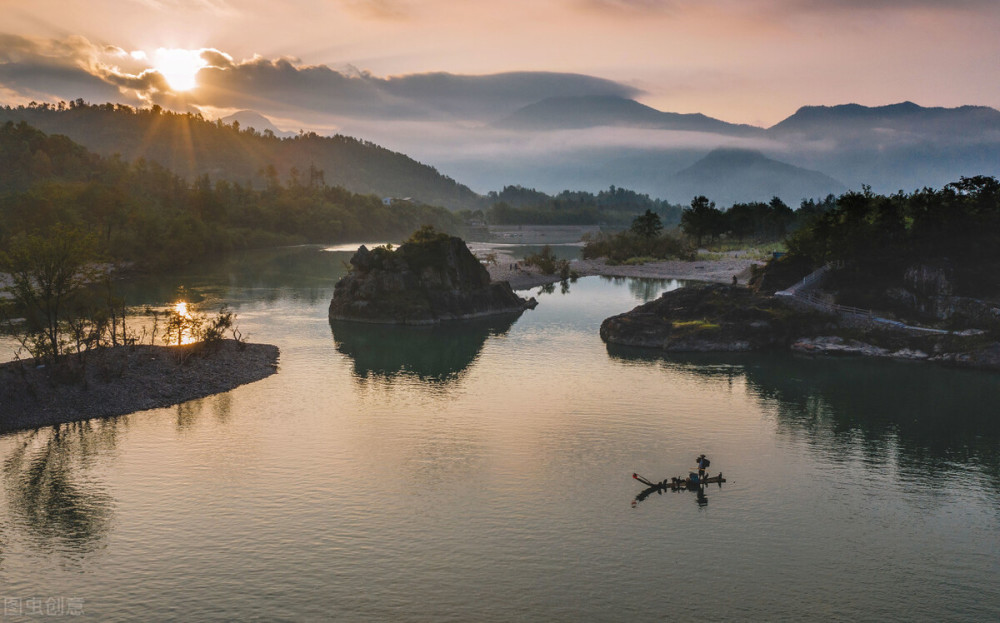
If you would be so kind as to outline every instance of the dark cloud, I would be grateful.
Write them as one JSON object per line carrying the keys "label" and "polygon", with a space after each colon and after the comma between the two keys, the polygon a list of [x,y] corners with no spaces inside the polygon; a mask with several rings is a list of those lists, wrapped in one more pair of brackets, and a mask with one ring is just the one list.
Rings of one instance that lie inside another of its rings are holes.
{"label": "dark cloud", "polygon": [[67,100],[81,98],[89,101],[102,102],[109,101],[138,104],[137,98],[123,96],[119,89],[103,79],[77,67],[34,62],[0,63],[0,85],[8,91],[22,95],[26,99],[34,99],[45,101]]}
{"label": "dark cloud", "polygon": [[[82,37],[71,37],[61,40],[37,40],[10,34],[0,34],[0,85],[9,93],[19,94],[27,99],[47,100],[72,99],[80,97],[93,101],[112,101],[130,103],[140,103],[137,98],[123,95],[118,87],[127,86],[124,75],[117,74],[110,68],[101,65],[97,59],[99,53],[119,54],[118,48],[103,46],[99,49]],[[149,88],[155,83],[146,79],[143,87],[129,86],[129,88]]]}
{"label": "dark cloud", "polygon": [[389,77],[378,77],[363,71],[337,71],[325,66],[298,66],[290,59],[271,60],[258,58],[246,62],[203,69],[199,75],[200,88],[191,95],[202,104],[222,108],[266,107],[288,113],[298,110],[322,112],[339,116],[363,118],[485,120],[547,97],[597,95],[633,97],[640,93],[635,89],[609,80],[577,74],[537,72],[515,72],[487,75],[460,75],[445,73],[428,73]]}
{"label": "dark cloud", "polygon": [[198,88],[186,93],[173,93],[167,81],[141,57],[134,57],[118,46],[92,43],[81,37],[45,41],[0,33],[0,88],[35,99],[50,100],[84,98],[99,101],[146,101],[172,107],[204,106],[223,109],[250,108],[292,118],[309,118],[318,115],[342,119],[379,120],[492,121],[530,103],[553,97],[590,96],[636,97],[640,91],[617,82],[580,74],[540,72],[514,72],[486,75],[460,75],[440,72],[381,77],[352,68],[340,72],[325,65],[304,66],[293,58],[268,59],[259,57],[238,62],[221,50],[204,49],[200,53],[207,66],[198,73]]}

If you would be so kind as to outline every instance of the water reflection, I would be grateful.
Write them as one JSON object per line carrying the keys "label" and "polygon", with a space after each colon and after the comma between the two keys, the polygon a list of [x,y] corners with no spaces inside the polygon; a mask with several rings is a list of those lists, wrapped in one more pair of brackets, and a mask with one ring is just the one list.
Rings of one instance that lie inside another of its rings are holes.
{"label": "water reflection", "polygon": [[625,284],[632,295],[644,303],[649,302],[659,297],[662,293],[675,290],[683,286],[683,282],[676,279],[661,279],[605,276],[601,276],[601,280],[618,285]]}
{"label": "water reflection", "polygon": [[114,500],[103,485],[89,478],[88,472],[102,456],[116,449],[121,428],[128,422],[126,417],[88,422],[81,422],[40,429],[24,434],[20,444],[4,459],[3,470],[5,492],[14,531],[23,531],[37,549],[44,551],[68,551],[86,553],[102,547],[112,525]]}
{"label": "water reflection", "polygon": [[401,376],[415,377],[422,381],[444,384],[458,381],[467,369],[478,357],[487,339],[492,336],[501,336],[507,333],[521,313],[467,321],[459,321],[426,326],[385,325],[336,321],[330,322],[336,349],[353,360],[355,379],[383,378],[390,381]]}
{"label": "water reflection", "polygon": [[799,357],[781,353],[765,355],[684,354],[667,356],[647,350],[608,346],[609,355],[625,363],[661,366],[674,372],[730,382],[739,377],[776,418],[779,435],[804,436],[812,448],[830,462],[846,462],[858,459],[874,470],[897,469],[901,477],[919,477],[946,487],[977,472],[1000,492],[1000,418],[996,417],[1000,382],[1000,374],[947,368],[930,364],[848,359]]}
{"label": "water reflection", "polygon": [[271,303],[281,300],[294,300],[314,304],[329,299],[334,284],[347,270],[345,264],[351,253],[325,252],[318,244],[258,250],[236,253],[219,259],[215,262],[201,264],[167,274],[129,280],[118,284],[119,292],[128,304],[159,305],[172,304],[178,288],[186,287],[190,302],[202,308],[217,307],[220,299],[238,293],[242,300]]}

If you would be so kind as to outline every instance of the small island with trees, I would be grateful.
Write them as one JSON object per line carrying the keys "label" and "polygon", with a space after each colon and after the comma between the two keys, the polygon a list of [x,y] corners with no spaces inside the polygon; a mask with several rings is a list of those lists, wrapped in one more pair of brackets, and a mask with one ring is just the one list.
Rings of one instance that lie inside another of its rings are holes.
{"label": "small island with trees", "polygon": [[[161,327],[159,314],[153,315],[153,325],[136,329],[134,315],[116,293],[110,269],[100,262],[99,244],[93,235],[56,225],[44,233],[24,233],[10,238],[6,248],[0,251],[0,270],[8,284],[0,290],[0,317],[21,346],[14,361],[0,364],[0,432],[131,413],[136,411],[168,406],[229,390],[277,372],[278,347],[246,342],[236,324],[236,314],[224,307],[212,317],[190,312],[182,301],[166,314]],[[23,351],[31,357],[20,358]]]}
{"label": "small island with trees", "polygon": [[534,299],[524,299],[516,295],[507,282],[492,282],[489,273],[460,238],[436,231],[430,226],[423,226],[397,249],[387,245],[371,249],[361,246],[350,261],[351,271],[336,284],[329,311],[329,319],[390,324],[432,324],[448,320],[457,320],[504,314],[517,314],[536,305]]}

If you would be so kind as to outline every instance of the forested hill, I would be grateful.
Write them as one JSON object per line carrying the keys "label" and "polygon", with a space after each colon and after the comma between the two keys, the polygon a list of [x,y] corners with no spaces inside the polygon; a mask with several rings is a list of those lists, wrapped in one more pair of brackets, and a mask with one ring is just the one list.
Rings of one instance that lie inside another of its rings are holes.
{"label": "forested hill", "polygon": [[151,109],[138,109],[116,104],[90,105],[78,100],[66,106],[38,105],[23,107],[0,107],[0,123],[24,121],[49,134],[61,134],[105,157],[118,153],[126,160],[144,159],[154,161],[191,182],[206,173],[214,181],[223,179],[253,188],[264,188],[276,178],[283,183],[295,180],[304,184],[317,180],[358,193],[398,198],[411,198],[422,203],[455,209],[475,207],[480,199],[472,190],[426,165],[372,143],[345,136],[323,137],[309,132],[292,138],[280,138],[267,131],[262,134],[253,129],[207,121],[198,115],[167,112],[155,106]]}
{"label": "forested hill", "polygon": [[314,178],[297,184],[273,179],[261,190],[224,180],[212,181],[206,174],[189,183],[154,161],[129,162],[117,157],[104,158],[60,135],[49,136],[25,123],[0,123],[0,260],[11,242],[31,235],[55,239],[74,231],[92,239],[101,258],[135,263],[141,267],[163,269],[218,253],[237,249],[307,242],[324,243],[370,239],[399,240],[425,223],[443,231],[458,232],[461,220],[445,208],[400,201],[386,206],[378,196],[356,194],[337,186],[332,187]]}

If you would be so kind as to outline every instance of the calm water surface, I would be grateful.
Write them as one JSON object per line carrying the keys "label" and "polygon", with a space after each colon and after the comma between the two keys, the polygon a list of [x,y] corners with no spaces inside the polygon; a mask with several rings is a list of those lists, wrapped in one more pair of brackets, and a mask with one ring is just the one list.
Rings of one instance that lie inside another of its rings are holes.
{"label": "calm water surface", "polygon": [[[330,325],[325,311],[348,254],[305,247],[249,255],[211,270],[128,287],[132,303],[166,307],[180,285],[206,310],[225,302],[235,308],[244,334],[281,347],[280,373],[263,381],[172,408],[0,437],[0,595],[25,607],[28,599],[71,598],[93,620],[412,620],[416,621],[739,620],[996,621],[1000,603],[1000,376],[921,365],[776,356],[662,357],[604,346],[597,334],[600,321],[681,284],[667,281],[583,279],[562,291],[537,293],[540,306],[517,317],[437,329]],[[693,492],[655,494],[636,505],[634,471],[656,480],[685,473],[702,451],[730,481],[700,498]]]}

